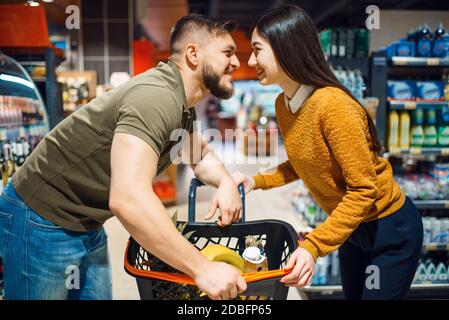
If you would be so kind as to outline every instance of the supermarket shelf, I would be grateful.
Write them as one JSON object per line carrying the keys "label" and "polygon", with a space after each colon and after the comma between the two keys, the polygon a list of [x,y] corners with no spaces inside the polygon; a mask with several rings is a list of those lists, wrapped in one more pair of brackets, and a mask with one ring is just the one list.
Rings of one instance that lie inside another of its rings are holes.
{"label": "supermarket shelf", "polygon": [[424,245],[423,246],[423,250],[427,252],[436,251],[449,251],[449,244],[448,244],[431,243]]}
{"label": "supermarket shelf", "polygon": [[411,289],[414,290],[426,290],[430,289],[441,290],[448,290],[449,288],[449,283],[445,283],[441,284],[412,284]]}
{"label": "supermarket shelf", "polygon": [[418,209],[449,209],[449,200],[413,200],[413,202]]}
{"label": "supermarket shelf", "polygon": [[334,292],[342,292],[342,290],[343,290],[341,285],[322,285],[318,286],[314,285],[315,286],[307,286],[302,289],[305,292],[310,292],[310,293],[314,292],[327,293],[331,294]]}
{"label": "supermarket shelf", "polygon": [[0,123],[0,128],[13,128],[26,127],[40,125],[44,124],[44,121],[38,121],[35,123],[31,123],[33,124],[27,123]]}
{"label": "supermarket shelf", "polygon": [[[323,285],[319,286],[308,286],[301,289],[305,292],[312,293],[318,292],[324,294],[331,294],[335,292],[342,292],[343,290],[341,285]],[[449,289],[449,283],[437,284],[432,284],[428,283],[430,284],[412,284],[411,289],[412,290],[445,290]]]}
{"label": "supermarket shelf", "polygon": [[449,155],[449,148],[427,148],[429,147],[417,148],[413,147],[408,149],[394,148],[390,148],[389,153],[387,154],[396,156],[405,155]]}
{"label": "supermarket shelf", "polygon": [[327,60],[328,63],[334,66],[341,66],[345,68],[356,69],[360,70],[362,74],[363,77],[367,78],[369,75],[369,62],[370,62],[368,57],[353,58],[341,57],[328,57]]}
{"label": "supermarket shelf", "polygon": [[433,109],[438,108],[449,107],[449,101],[408,101],[393,100],[389,101],[390,110],[405,110],[426,109]]}
{"label": "supermarket shelf", "polygon": [[427,58],[421,57],[403,57],[395,56],[390,59],[390,64],[394,66],[441,66],[445,67],[449,66],[449,57],[443,58],[435,58],[431,57]]}

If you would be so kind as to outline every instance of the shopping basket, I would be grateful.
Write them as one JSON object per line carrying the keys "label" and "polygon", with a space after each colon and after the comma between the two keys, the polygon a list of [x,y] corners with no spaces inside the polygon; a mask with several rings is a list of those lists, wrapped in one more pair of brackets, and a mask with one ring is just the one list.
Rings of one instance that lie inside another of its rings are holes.
{"label": "shopping basket", "polygon": [[[252,236],[262,241],[268,264],[268,271],[248,273],[242,274],[249,288],[237,298],[244,299],[269,299],[282,300],[287,298],[288,288],[278,280],[283,276],[287,274],[292,270],[282,269],[293,251],[297,248],[299,237],[291,225],[282,221],[274,220],[262,220],[245,222],[245,195],[243,185],[238,186],[242,202],[242,222],[235,223],[227,227],[221,227],[213,223],[195,223],[195,204],[197,187],[203,185],[199,180],[193,179],[190,186],[188,212],[188,224],[182,232],[184,234],[194,231],[188,240],[200,251],[209,244],[221,244],[241,254],[245,248],[245,237]],[[144,249],[131,237],[128,242],[125,257],[125,269],[127,273],[136,278],[137,285],[141,299],[146,300],[185,300],[207,299],[207,296],[196,287],[193,279],[168,265]]]}

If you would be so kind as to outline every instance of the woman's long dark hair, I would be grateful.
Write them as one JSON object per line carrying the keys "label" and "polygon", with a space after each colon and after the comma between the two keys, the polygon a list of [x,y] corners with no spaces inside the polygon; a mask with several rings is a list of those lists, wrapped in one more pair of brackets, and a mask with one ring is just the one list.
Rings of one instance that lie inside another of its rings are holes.
{"label": "woman's long dark hair", "polygon": [[[307,13],[302,9],[296,6],[290,5],[286,5],[271,10],[258,19],[253,29],[257,29],[258,33],[269,42],[279,63],[286,74],[292,79],[302,84],[309,85],[319,88],[329,86],[338,88],[342,90],[360,105],[360,104],[348,89],[339,82],[327,63],[320,45],[318,34],[313,22]],[[381,151],[382,147],[379,141],[374,123],[365,108],[361,107],[365,112],[367,116],[370,134],[374,150],[377,153]]]}

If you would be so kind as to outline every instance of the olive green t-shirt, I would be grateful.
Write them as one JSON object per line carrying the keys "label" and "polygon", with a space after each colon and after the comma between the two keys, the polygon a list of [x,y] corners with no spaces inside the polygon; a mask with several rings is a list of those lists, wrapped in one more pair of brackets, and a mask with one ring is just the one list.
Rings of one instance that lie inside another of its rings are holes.
{"label": "olive green t-shirt", "polygon": [[[158,64],[160,65],[131,79],[125,83],[95,99],[65,119],[52,130],[39,144],[12,179],[16,191],[28,206],[43,217],[69,230],[78,231],[97,230],[112,214],[108,206],[109,198],[111,169],[110,164],[111,147],[114,134],[118,132],[127,133],[138,137],[150,145],[159,156],[157,175],[171,164],[170,153],[173,147],[180,148],[178,143],[183,137],[178,135],[170,136],[175,129],[185,129],[185,134],[193,132],[193,123],[196,118],[195,108],[188,108],[182,79],[178,67],[172,62]],[[178,137],[176,141],[170,140]]]}

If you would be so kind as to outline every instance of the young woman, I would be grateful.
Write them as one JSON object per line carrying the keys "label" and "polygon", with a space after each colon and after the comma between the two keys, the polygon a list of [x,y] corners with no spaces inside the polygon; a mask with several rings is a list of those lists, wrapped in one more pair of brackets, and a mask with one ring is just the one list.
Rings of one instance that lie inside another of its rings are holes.
{"label": "young woman", "polygon": [[248,62],[250,66],[256,68],[261,85],[278,84],[283,90],[276,100],[276,116],[289,160],[279,165],[275,172],[248,177],[236,171],[233,176],[237,183],[244,183],[248,192],[253,189],[268,189],[280,186],[301,178],[317,202],[329,215],[325,222],[310,232],[288,261],[287,268],[294,266],[293,271],[281,280],[287,285],[301,287],[309,283],[313,274],[316,259],[338,249],[344,294],[347,299],[400,299],[405,298],[412,282],[421,252],[423,232],[420,214],[410,199],[406,197],[393,177],[392,167],[387,160],[376,155],[381,151],[374,124],[365,110],[346,88],[337,80],[324,58],[313,22],[303,10],[295,6],[282,6],[268,12],[258,20],[252,34],[253,53]]}

